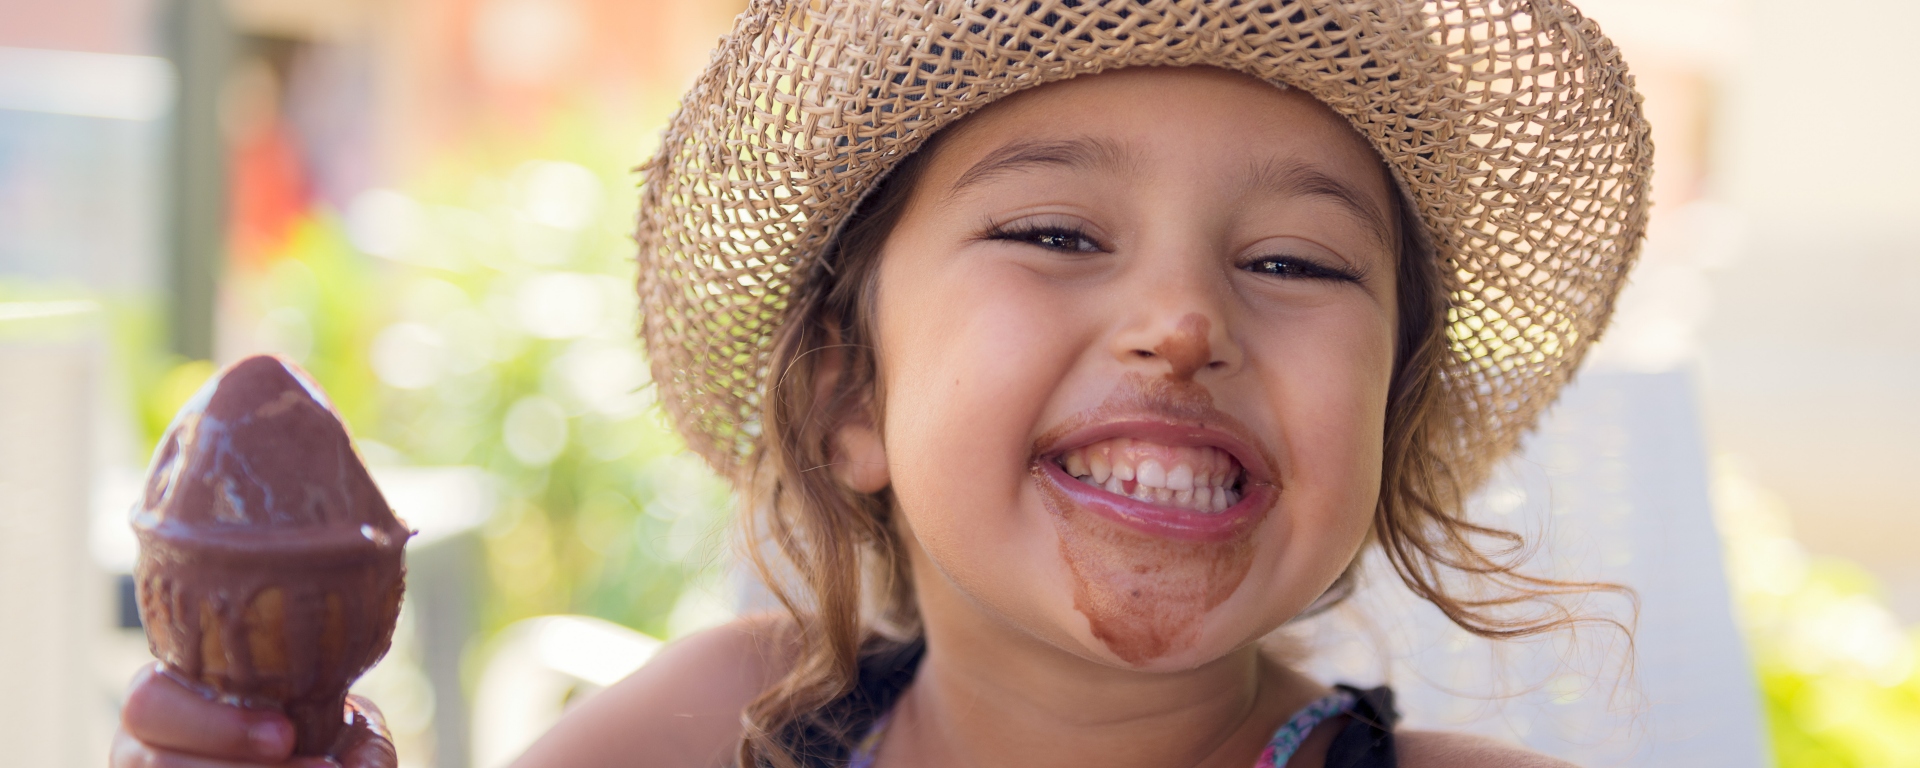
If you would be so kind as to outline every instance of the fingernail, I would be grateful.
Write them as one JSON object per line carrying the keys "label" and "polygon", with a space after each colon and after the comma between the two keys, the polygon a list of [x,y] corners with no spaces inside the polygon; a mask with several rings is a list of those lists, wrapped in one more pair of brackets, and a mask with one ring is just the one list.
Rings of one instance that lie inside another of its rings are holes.
{"label": "fingernail", "polygon": [[276,720],[269,719],[257,722],[248,730],[248,738],[257,754],[275,757],[285,754],[289,749],[292,736],[290,725]]}

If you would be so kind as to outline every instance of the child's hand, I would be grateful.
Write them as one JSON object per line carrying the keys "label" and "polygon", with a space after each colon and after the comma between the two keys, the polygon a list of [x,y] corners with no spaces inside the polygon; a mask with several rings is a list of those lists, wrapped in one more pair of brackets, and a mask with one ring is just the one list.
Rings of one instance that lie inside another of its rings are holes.
{"label": "child's hand", "polygon": [[111,768],[237,768],[269,766],[311,768],[338,766],[342,768],[394,768],[397,758],[378,710],[363,697],[350,697],[349,705],[355,714],[350,746],[337,763],[326,758],[291,758],[295,732],[289,720],[279,712],[252,710],[209,700],[158,670],[157,665],[147,667],[135,676],[121,714],[121,727],[116,734],[110,758]]}

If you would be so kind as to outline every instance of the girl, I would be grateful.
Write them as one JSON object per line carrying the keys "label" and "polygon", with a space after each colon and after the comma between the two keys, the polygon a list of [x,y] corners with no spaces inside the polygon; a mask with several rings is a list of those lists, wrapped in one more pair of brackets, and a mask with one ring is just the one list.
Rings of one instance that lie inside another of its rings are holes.
{"label": "girl", "polygon": [[[1590,587],[1528,577],[1483,549],[1514,538],[1464,521],[1460,503],[1555,395],[1604,323],[1644,228],[1650,145],[1629,76],[1598,28],[1555,0],[1413,2],[769,2],[752,6],[689,96],[647,172],[639,225],[644,331],[662,401],[693,447],[739,484],[749,553],[786,609],[688,638],[570,713],[519,766],[1534,766],[1556,761],[1475,737],[1395,730],[1391,695],[1308,680],[1262,641],[1291,620],[1341,599],[1363,545],[1377,543],[1404,582],[1472,633],[1511,638],[1566,625],[1552,597]],[[291,736],[279,715],[220,706],[150,672],[135,683],[114,763],[119,766],[282,765]],[[392,749],[369,727],[347,764],[392,766]]]}

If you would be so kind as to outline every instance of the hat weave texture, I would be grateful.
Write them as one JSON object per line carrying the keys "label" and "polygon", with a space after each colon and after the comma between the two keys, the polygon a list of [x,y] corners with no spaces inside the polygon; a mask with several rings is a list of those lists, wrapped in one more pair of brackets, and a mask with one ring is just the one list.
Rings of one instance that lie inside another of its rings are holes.
{"label": "hat weave texture", "polygon": [[1566,382],[1605,323],[1645,230],[1652,147],[1638,94],[1617,50],[1594,23],[1560,0],[1035,0],[1027,2],[936,0],[757,0],[740,18],[669,124],[658,154],[646,164],[637,230],[642,328],[661,402],[692,447],[723,473],[733,474],[755,447],[772,338],[794,296],[833,278],[821,257],[861,200],[899,161],[944,127],[1007,94],[1080,75],[1133,66],[1216,66],[1303,91],[1344,117],[1378,151],[1416,211],[1443,269],[1451,348],[1442,383],[1458,417],[1451,461],[1473,483],[1508,453]]}

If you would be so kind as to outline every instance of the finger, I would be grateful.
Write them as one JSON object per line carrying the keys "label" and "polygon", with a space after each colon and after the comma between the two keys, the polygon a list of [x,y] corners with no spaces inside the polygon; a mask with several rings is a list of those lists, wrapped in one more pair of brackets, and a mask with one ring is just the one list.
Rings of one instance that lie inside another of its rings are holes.
{"label": "finger", "polygon": [[133,682],[121,714],[124,731],[147,746],[198,757],[275,764],[286,760],[291,752],[295,735],[292,725],[280,712],[248,709],[212,701],[159,670],[157,664],[142,671]]}
{"label": "finger", "polygon": [[110,755],[109,768],[340,768],[339,764],[323,758],[317,759],[309,758],[274,764],[235,761],[198,757],[155,748],[143,743],[124,730],[119,730],[115,735]]}

